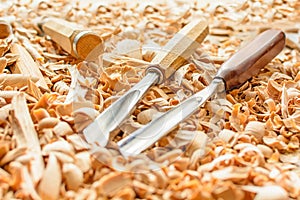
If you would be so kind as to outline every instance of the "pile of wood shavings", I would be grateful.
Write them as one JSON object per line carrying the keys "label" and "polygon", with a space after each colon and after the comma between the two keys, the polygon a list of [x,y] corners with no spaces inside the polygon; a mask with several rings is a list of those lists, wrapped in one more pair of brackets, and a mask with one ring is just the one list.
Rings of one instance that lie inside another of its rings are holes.
{"label": "pile of wood shavings", "polygon": [[[0,105],[0,195],[2,199],[135,199],[297,199],[300,194],[299,142],[300,136],[299,105],[300,29],[300,5],[298,1],[265,0],[259,1],[224,1],[216,3],[175,1],[116,3],[88,3],[88,1],[74,3],[58,0],[53,2],[41,1],[2,1],[1,16],[0,63],[1,78]],[[187,64],[177,71],[172,79],[161,85],[151,88],[130,117],[114,134],[117,141],[147,123],[156,116],[178,104],[192,94],[202,89],[209,84],[218,67],[243,45],[260,32],[271,27],[283,28],[287,36],[287,48],[262,70],[260,74],[228,94],[226,99],[219,99],[209,102],[193,116],[184,122],[174,131],[155,144],[154,150],[145,155],[125,160],[114,147],[92,149],[78,133],[117,98],[140,80],[147,65],[156,53],[153,49],[163,45],[186,24],[197,17],[209,20],[210,34]],[[45,16],[59,17],[82,25],[100,34],[105,41],[105,53],[99,63],[88,63],[77,60],[66,53],[47,36],[43,36],[37,24]],[[158,148],[166,145],[180,147],[167,152]]]}

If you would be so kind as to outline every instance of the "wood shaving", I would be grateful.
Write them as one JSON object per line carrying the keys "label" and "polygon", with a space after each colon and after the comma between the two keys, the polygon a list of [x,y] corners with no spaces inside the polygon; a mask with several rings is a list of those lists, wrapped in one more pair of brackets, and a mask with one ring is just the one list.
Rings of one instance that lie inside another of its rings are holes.
{"label": "wood shaving", "polygon": [[34,179],[32,181],[36,184],[40,179],[43,173],[44,167],[44,162],[41,154],[41,150],[38,139],[36,129],[35,131],[34,125],[32,121],[27,119],[31,119],[28,109],[26,109],[26,100],[24,94],[20,93],[20,94],[15,96],[12,100],[12,114],[13,118],[12,122],[13,132],[16,138],[17,144],[20,147],[24,146],[30,151],[36,155],[32,161],[31,166],[31,175]]}
{"label": "wood shaving", "polygon": [[56,135],[60,136],[64,136],[73,134],[73,131],[70,125],[66,122],[60,121],[59,123],[54,126],[56,127],[53,127],[53,131]]}
{"label": "wood shaving", "polygon": [[62,172],[63,172],[67,187],[70,190],[74,190],[74,191],[78,190],[78,189],[83,182],[83,173],[80,168],[75,165],[71,163],[65,163],[63,166]]}
{"label": "wood shaving", "polygon": [[[109,2],[79,1],[5,1],[1,1],[0,35],[0,199],[215,199],[298,199],[300,195],[299,147],[300,141],[299,83],[300,79],[300,36],[300,5],[298,1],[263,0],[259,1],[213,1],[207,0],[190,2],[183,0]],[[231,55],[261,32],[271,28],[283,29],[286,35],[286,48],[256,76],[238,88],[210,100],[193,115],[143,153],[127,159],[121,156],[114,142],[118,141],[180,103],[196,92],[200,91],[210,83],[217,70]],[[112,135],[116,135],[106,148],[90,146],[80,132],[102,112],[134,85],[141,80],[147,67],[160,48],[187,23],[198,18],[206,19],[210,26],[210,34],[183,66],[168,80],[151,88],[136,106],[134,111]],[[39,25],[45,17],[57,17],[74,23],[101,36],[104,42],[103,54],[94,63],[78,60],[67,53],[40,30]]]}
{"label": "wood shaving", "polygon": [[26,50],[25,48],[17,44],[13,44],[11,48],[12,53],[19,55],[19,57],[17,62],[14,68],[12,68],[12,71],[15,71],[15,73],[21,73],[25,75],[29,75],[34,77],[38,77],[39,79],[39,81],[37,83],[37,85],[43,88],[44,90],[49,91],[48,85],[46,83],[43,76],[38,68],[37,64],[35,63],[30,55]]}
{"label": "wood shaving", "polygon": [[57,159],[54,154],[50,154],[49,157],[48,161],[44,174],[38,187],[38,192],[41,198],[44,199],[57,199],[59,196],[60,190],[60,186],[62,179],[61,171],[61,167],[60,167]]}
{"label": "wood shaving", "polygon": [[114,173],[108,174],[104,176],[98,181],[93,184],[93,187],[98,190],[97,191],[105,194],[109,196],[113,196],[123,188],[127,186],[130,186],[131,180],[131,178],[127,175],[116,172]]}
{"label": "wood shaving", "polygon": [[0,59],[0,71],[2,74],[7,65],[7,59],[2,57]]}

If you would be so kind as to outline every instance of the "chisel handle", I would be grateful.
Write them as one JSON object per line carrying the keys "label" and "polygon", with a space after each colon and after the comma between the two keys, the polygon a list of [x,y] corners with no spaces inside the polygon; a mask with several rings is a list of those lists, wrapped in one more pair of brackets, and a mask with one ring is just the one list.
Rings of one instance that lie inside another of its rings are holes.
{"label": "chisel handle", "polygon": [[230,90],[240,85],[258,73],[260,69],[266,65],[284,48],[285,44],[285,34],[279,30],[271,29],[262,33],[244,47],[239,50],[221,66],[215,78],[222,78],[226,85],[226,89]]}
{"label": "chisel handle", "polygon": [[42,24],[42,28],[45,34],[51,37],[51,39],[62,47],[66,51],[73,56],[80,59],[86,59],[90,58],[94,59],[98,56],[103,52],[102,44],[103,42],[101,37],[91,31],[78,28],[76,25],[61,19],[57,19],[52,18],[48,19]]}
{"label": "chisel handle", "polygon": [[202,20],[194,20],[186,25],[170,40],[168,42],[159,52],[158,50],[156,55],[151,62],[153,64],[147,68],[147,72],[156,71],[160,74],[160,79],[158,82],[158,84],[163,82],[164,80],[169,78],[177,69],[183,65],[192,54],[198,48],[209,32],[209,30],[207,22]]}

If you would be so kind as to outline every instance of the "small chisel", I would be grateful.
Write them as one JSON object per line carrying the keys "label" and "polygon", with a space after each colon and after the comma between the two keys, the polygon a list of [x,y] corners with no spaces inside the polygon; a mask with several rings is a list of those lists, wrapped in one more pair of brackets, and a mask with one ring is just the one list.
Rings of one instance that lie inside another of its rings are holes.
{"label": "small chisel", "polygon": [[197,20],[191,22],[185,26],[161,49],[157,53],[151,62],[152,64],[147,68],[145,77],[138,83],[98,116],[95,120],[83,130],[85,138],[89,143],[97,143],[97,144],[105,147],[108,141],[110,133],[114,130],[130,115],[138,101],[143,97],[146,92],[152,85],[161,83],[172,75],[177,69],[183,65],[204,39],[208,33],[208,26],[206,22],[201,20]]}
{"label": "small chisel", "polygon": [[62,19],[52,18],[46,18],[43,23],[39,24],[44,33],[49,36],[54,41],[58,44],[67,52],[73,56],[80,59],[89,60],[97,60],[98,56],[103,53],[103,42],[101,37],[97,34],[89,30],[86,30],[80,27],[76,24],[72,23]]}
{"label": "small chisel", "polygon": [[121,153],[125,156],[133,156],[142,152],[168,133],[179,123],[190,116],[192,114],[214,94],[222,89],[223,90],[230,90],[240,85],[255,75],[277,55],[281,52],[285,45],[285,34],[279,30],[267,30],[259,35],[251,42],[237,52],[222,65],[212,82],[206,88],[190,97],[176,107],[162,115],[118,142],[118,144]]}

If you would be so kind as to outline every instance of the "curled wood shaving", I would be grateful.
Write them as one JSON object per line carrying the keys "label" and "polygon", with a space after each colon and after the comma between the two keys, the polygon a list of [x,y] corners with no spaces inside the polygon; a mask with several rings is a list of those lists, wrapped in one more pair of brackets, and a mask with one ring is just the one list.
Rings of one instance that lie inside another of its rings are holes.
{"label": "curled wood shaving", "polygon": [[69,86],[63,81],[60,81],[56,82],[53,86],[53,90],[59,93],[60,94],[64,95],[68,93],[69,89]]}
{"label": "curled wood shaving", "polygon": [[56,141],[52,143],[48,144],[43,147],[42,152],[46,155],[50,154],[52,152],[59,152],[72,156],[74,155],[74,151],[73,146],[66,141],[62,139],[57,141]]}
{"label": "curled wood shaving", "polygon": [[253,121],[252,121],[248,123],[245,128],[245,134],[248,134],[254,136],[257,140],[261,142],[262,139],[265,134],[265,124],[261,122]]}
{"label": "curled wood shaving", "polygon": [[156,115],[157,117],[158,111],[154,109],[149,109],[144,111],[143,111],[137,115],[137,121],[142,124],[146,124],[148,123],[155,118]]}
{"label": "curled wood shaving", "polygon": [[234,148],[238,150],[240,150],[237,161],[247,166],[249,165],[256,166],[264,165],[264,157],[260,150],[255,146],[250,144],[246,144],[246,143],[244,144],[237,144]]}
{"label": "curled wood shaving", "polygon": [[236,145],[238,135],[236,135],[238,134],[232,131],[227,129],[223,129],[223,130],[219,132],[218,137],[222,140],[227,144],[231,145],[232,147],[235,143]]}
{"label": "curled wood shaving", "polygon": [[[87,105],[81,108],[76,109],[73,113],[75,124],[75,128],[77,132],[80,132],[91,123],[92,123],[94,119],[98,116],[99,113],[94,109],[92,108],[87,107],[92,105],[89,102]],[[83,106],[82,103],[81,106]]]}

